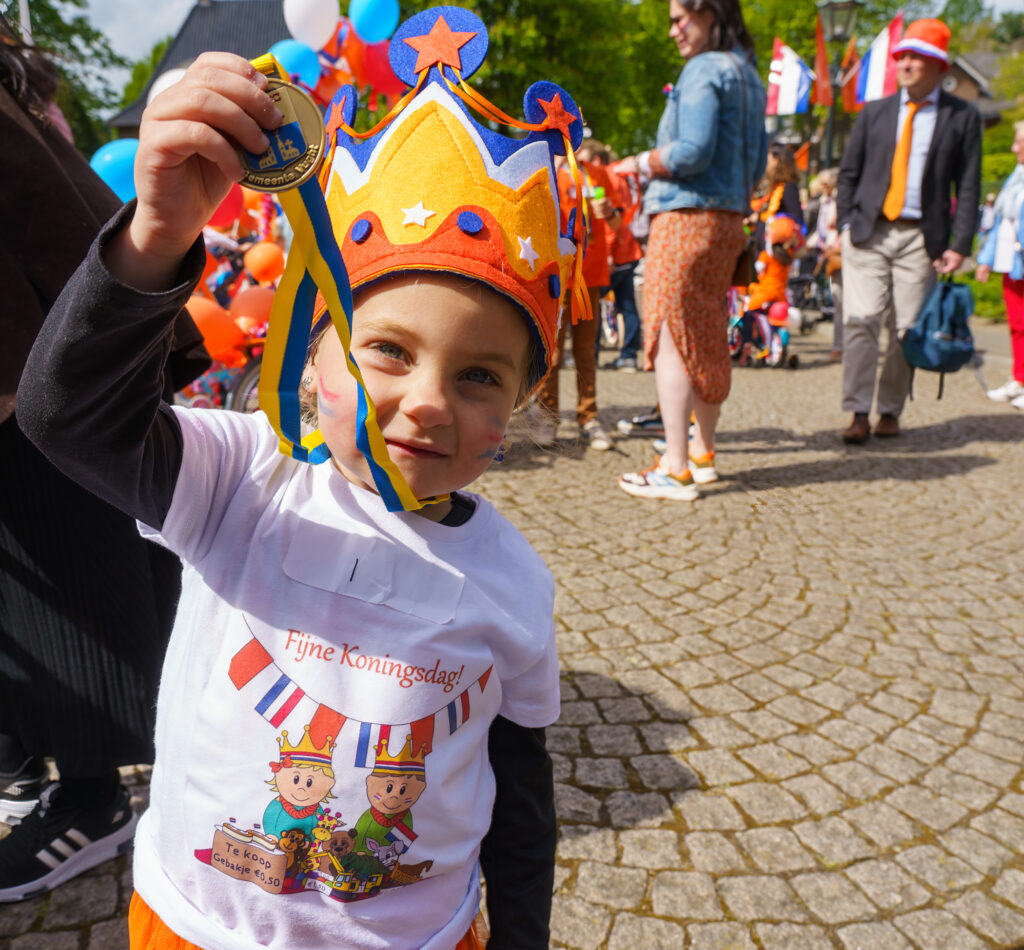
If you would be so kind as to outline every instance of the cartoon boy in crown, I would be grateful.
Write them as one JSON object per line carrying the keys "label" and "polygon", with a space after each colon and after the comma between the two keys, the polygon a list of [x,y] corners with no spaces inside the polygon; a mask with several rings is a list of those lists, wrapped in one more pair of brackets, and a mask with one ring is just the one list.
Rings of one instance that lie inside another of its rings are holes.
{"label": "cartoon boy in crown", "polygon": [[[406,735],[406,741],[397,757],[390,756],[385,739],[379,741],[375,750],[376,756],[373,770],[366,780],[367,795],[370,807],[355,824],[356,837],[353,848],[356,853],[376,853],[381,849],[397,847],[399,853],[409,847],[416,836],[412,831],[413,822],[410,810],[426,789],[425,756],[431,750],[423,743],[414,753],[412,735]],[[367,839],[376,843],[374,847],[367,845]]]}
{"label": "cartoon boy in crown", "polygon": [[263,829],[265,834],[278,840],[287,830],[298,829],[311,839],[313,830],[325,811],[323,803],[334,797],[332,793],[335,777],[332,767],[333,737],[327,736],[323,746],[315,746],[309,735],[310,726],[306,724],[302,740],[295,747],[289,743],[287,731],[283,731],[279,741],[279,761],[269,763],[274,777],[266,783],[277,791],[277,797],[268,804],[263,817]]}

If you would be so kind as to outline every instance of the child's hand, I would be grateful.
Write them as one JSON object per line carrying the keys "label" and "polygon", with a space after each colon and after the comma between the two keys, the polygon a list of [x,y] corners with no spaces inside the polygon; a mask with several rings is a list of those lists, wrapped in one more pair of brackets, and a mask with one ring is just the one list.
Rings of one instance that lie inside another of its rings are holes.
{"label": "child's hand", "polygon": [[135,170],[138,207],[125,237],[133,267],[129,274],[118,274],[141,289],[161,289],[153,286],[174,279],[178,265],[233,183],[241,179],[242,167],[236,150],[239,146],[259,155],[269,146],[263,129],[276,129],[283,117],[265,91],[268,80],[245,59],[229,53],[203,53],[180,80],[156,97],[143,114]]}

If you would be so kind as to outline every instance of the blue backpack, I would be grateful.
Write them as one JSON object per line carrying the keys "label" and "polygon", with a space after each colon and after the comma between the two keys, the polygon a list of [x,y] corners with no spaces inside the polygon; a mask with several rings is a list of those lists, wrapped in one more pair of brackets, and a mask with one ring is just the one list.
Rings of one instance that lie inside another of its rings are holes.
{"label": "blue backpack", "polygon": [[913,370],[920,369],[941,373],[938,398],[942,398],[944,374],[954,372],[969,363],[977,364],[973,338],[968,326],[968,320],[974,310],[974,300],[970,288],[964,284],[958,284],[949,278],[938,281],[926,300],[913,326],[904,336],[902,342],[903,354]]}

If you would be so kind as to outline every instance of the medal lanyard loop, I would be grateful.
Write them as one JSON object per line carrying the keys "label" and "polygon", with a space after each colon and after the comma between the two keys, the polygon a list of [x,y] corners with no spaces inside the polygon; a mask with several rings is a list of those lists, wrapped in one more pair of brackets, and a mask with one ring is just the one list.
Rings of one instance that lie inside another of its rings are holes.
{"label": "medal lanyard loop", "polygon": [[[331,454],[319,429],[303,434],[298,393],[306,363],[316,293],[319,288],[344,349],[347,368],[357,384],[356,444],[368,463],[373,484],[389,511],[410,511],[448,499],[448,494],[418,500],[388,453],[374,405],[351,351],[353,300],[349,279],[319,181],[314,176],[297,187],[279,192],[278,197],[294,234],[283,275],[275,293],[264,351],[258,392],[260,405],[278,437],[280,451],[291,458],[316,464],[327,460]],[[279,63],[269,53],[252,62],[258,70],[274,78],[288,80]]]}

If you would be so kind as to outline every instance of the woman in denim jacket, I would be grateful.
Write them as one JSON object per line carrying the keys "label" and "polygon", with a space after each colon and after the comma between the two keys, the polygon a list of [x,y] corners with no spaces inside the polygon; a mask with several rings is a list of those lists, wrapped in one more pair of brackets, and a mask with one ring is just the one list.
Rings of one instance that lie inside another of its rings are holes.
{"label": "woman in denim jacket", "polygon": [[[652,216],[646,263],[644,312],[645,368],[653,368],[667,443],[665,453],[650,469],[624,474],[618,483],[628,494],[691,501],[698,497],[696,485],[717,480],[714,464],[715,427],[731,383],[731,364],[727,342],[727,294],[738,255],[744,246],[743,218],[750,212],[750,186],[762,176],[767,148],[764,121],[766,93],[753,64],[753,47],[737,0],[670,0],[670,35],[687,63],[669,97],[658,129],[657,147],[626,162],[625,172],[636,168],[652,177],[645,199],[645,211]],[[696,422],[692,442],[687,435],[692,411]]]}

